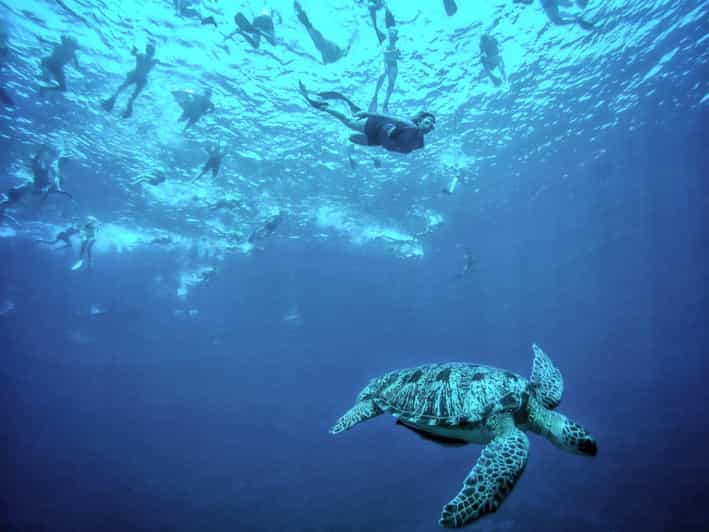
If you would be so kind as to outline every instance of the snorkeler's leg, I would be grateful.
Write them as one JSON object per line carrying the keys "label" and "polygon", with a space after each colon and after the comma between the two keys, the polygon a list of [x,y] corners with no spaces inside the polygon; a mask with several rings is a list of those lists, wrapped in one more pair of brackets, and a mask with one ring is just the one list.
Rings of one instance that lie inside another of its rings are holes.
{"label": "snorkeler's leg", "polygon": [[258,49],[260,44],[260,34],[256,33],[252,35],[240,30],[237,32],[242,35],[242,36],[254,49]]}
{"label": "snorkeler's leg", "polygon": [[92,249],[95,243],[95,239],[92,238],[88,243],[87,250],[87,257],[88,261],[87,266],[90,270],[92,266]]}
{"label": "snorkeler's leg", "polygon": [[381,88],[386,77],[386,73],[382,73],[379,77],[376,85],[374,94],[370,102],[368,109],[369,112],[372,113],[376,112],[378,104],[378,94]]}
{"label": "snorkeler's leg", "polygon": [[379,30],[377,23],[377,9],[376,4],[370,3],[368,7],[371,20],[380,44],[385,40],[386,36],[383,32]]}
{"label": "snorkeler's leg", "polygon": [[334,99],[344,101],[349,107],[352,113],[356,113],[361,111],[361,108],[352,102],[349,98],[342,94],[338,92],[334,91],[325,91],[317,93],[320,98],[327,99]]}
{"label": "snorkeler's leg", "polygon": [[398,73],[398,66],[394,64],[395,65],[390,65],[387,71],[387,77],[388,81],[387,90],[383,107],[383,112],[388,112],[388,105],[395,86],[396,81]]}
{"label": "snorkeler's leg", "polygon": [[132,116],[133,108],[133,104],[135,100],[144,88],[146,84],[146,80],[137,80],[135,84],[135,88],[128,102],[126,109],[123,114],[123,118],[128,118]]}
{"label": "snorkeler's leg", "polygon": [[216,162],[216,163],[211,165],[212,174],[213,178],[216,177],[220,169],[220,162]]}
{"label": "snorkeler's leg", "polygon": [[110,112],[113,108],[116,100],[120,93],[131,84],[135,82],[134,81],[130,73],[123,82],[117,89],[113,95],[108,99],[103,101],[102,104],[103,109]]}

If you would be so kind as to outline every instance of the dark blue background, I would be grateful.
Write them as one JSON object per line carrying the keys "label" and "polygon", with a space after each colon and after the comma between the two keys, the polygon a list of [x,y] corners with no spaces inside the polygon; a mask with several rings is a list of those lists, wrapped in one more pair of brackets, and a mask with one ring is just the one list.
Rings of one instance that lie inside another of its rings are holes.
{"label": "dark blue background", "polygon": [[[0,318],[3,459],[0,478],[2,521],[12,530],[91,531],[282,531],[434,531],[441,507],[455,494],[480,451],[476,446],[450,450],[424,442],[383,416],[335,438],[326,430],[352,403],[369,378],[388,370],[430,361],[459,360],[487,363],[529,375],[532,341],[540,344],[563,371],[567,387],[560,410],[587,427],[599,441],[599,454],[594,460],[565,454],[533,435],[527,471],[499,512],[472,529],[554,531],[703,530],[708,521],[706,390],[706,305],[709,299],[707,210],[709,201],[706,110],[686,117],[647,103],[645,129],[631,133],[618,129],[604,134],[608,153],[579,170],[574,154],[584,154],[582,141],[570,140],[563,152],[540,164],[528,163],[517,196],[503,206],[475,215],[459,204],[445,228],[430,238],[424,260],[407,261],[337,242],[313,243],[273,237],[263,255],[228,257],[212,285],[194,293],[190,305],[202,311],[193,321],[174,318],[175,301],[155,293],[154,275],[172,276],[178,271],[174,254],[150,250],[121,255],[98,254],[94,272],[68,273],[72,257],[50,253],[20,239],[0,239],[0,299],[15,299],[17,311]],[[461,262],[461,243],[481,258],[478,271],[464,279],[452,279]],[[300,327],[281,322],[282,315],[296,302],[304,320]],[[112,312],[92,319],[85,315],[91,303],[109,304]],[[96,340],[86,344],[71,343],[67,331],[80,329]],[[535,194],[541,180],[550,185]]]}

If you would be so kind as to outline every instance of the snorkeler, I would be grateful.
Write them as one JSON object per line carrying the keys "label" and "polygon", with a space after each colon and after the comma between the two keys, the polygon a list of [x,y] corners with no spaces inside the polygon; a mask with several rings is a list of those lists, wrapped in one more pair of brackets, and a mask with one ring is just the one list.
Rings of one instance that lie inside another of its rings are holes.
{"label": "snorkeler", "polygon": [[82,267],[86,261],[87,268],[91,270],[92,264],[92,250],[96,240],[96,234],[98,230],[98,220],[93,216],[88,216],[87,221],[81,229],[81,243],[79,259],[72,267],[72,271],[76,271]]}
{"label": "snorkeler", "polygon": [[285,216],[284,211],[280,210],[266,219],[262,226],[252,232],[246,241],[251,244],[258,240],[264,239],[270,236],[282,222]]}
{"label": "snorkeler", "polygon": [[211,24],[217,26],[214,16],[202,17],[198,10],[193,5],[199,4],[199,0],[174,0],[173,2],[177,16],[184,17],[195,18],[200,20],[201,25]]}
{"label": "snorkeler", "polygon": [[64,69],[65,65],[72,61],[77,69],[79,66],[76,54],[78,47],[78,41],[74,38],[66,35],[62,35],[60,44],[55,44],[50,56],[46,57],[41,60],[42,77],[43,81],[48,81],[55,80],[58,85],[40,86],[40,92],[55,91],[65,91],[67,87],[66,84],[66,75]]}
{"label": "snorkeler", "polygon": [[295,0],[294,5],[298,19],[304,25],[310,36],[315,46],[319,51],[321,55],[324,64],[333,63],[337,61],[348,54],[352,43],[352,40],[345,49],[323,37],[321,33],[313,27],[302,7],[299,2]]}
{"label": "snorkeler", "polygon": [[46,200],[50,193],[63,195],[73,200],[73,196],[62,188],[63,175],[62,166],[67,159],[60,157],[56,149],[48,145],[42,145],[31,161],[31,166],[33,177],[33,193],[41,195],[42,201]]}
{"label": "snorkeler", "polygon": [[[380,146],[389,151],[401,153],[408,153],[424,147],[424,136],[435,128],[435,117],[432,113],[424,111],[419,113],[411,119],[396,117],[377,113],[363,112],[345,96],[336,92],[321,92],[317,94],[320,99],[311,99],[304,85],[300,82],[300,91],[308,103],[314,108],[332,115],[347,127],[357,133],[348,138],[353,143],[365,146]],[[349,117],[342,113],[331,108],[326,100],[341,100],[348,105],[353,116]]]}
{"label": "snorkeler", "polygon": [[245,15],[241,12],[236,13],[234,20],[237,28],[223,39],[228,40],[238,33],[242,35],[251,46],[256,49],[260,46],[261,37],[265,38],[272,46],[276,45],[275,29],[274,24],[274,16],[278,18],[278,22],[282,24],[282,18],[278,12],[265,8],[249,23]]}
{"label": "snorkeler", "polygon": [[[481,62],[486,72],[495,85],[498,86],[507,81],[503,59],[500,54],[498,44],[496,39],[488,34],[485,34],[480,37],[480,44]],[[494,73],[495,69],[499,69],[499,77]]]}
{"label": "snorkeler", "polygon": [[42,243],[50,245],[55,245],[63,241],[64,245],[57,249],[63,249],[67,248],[72,247],[72,243],[71,238],[80,232],[80,228],[76,225],[71,225],[62,231],[56,234],[54,240],[36,239],[35,242],[38,243]]}
{"label": "snorkeler", "polygon": [[147,84],[149,71],[159,62],[154,59],[155,51],[155,45],[149,42],[146,46],[145,53],[139,53],[136,47],[131,48],[131,53],[135,58],[135,68],[127,74],[125,80],[111,97],[103,102],[102,106],[105,110],[110,112],[113,108],[118,95],[126,88],[132,84],[135,85],[134,91],[129,99],[126,109],[123,114],[123,118],[129,118],[132,114],[134,101]]}
{"label": "snorkeler", "polygon": [[216,177],[220,169],[222,160],[226,153],[226,147],[222,148],[220,141],[219,142],[210,144],[206,149],[208,156],[208,158],[203,167],[200,173],[193,181],[194,182],[202,178],[204,174],[211,170],[213,177]]}
{"label": "snorkeler", "polygon": [[475,271],[479,262],[478,258],[472,255],[470,251],[466,250],[464,257],[464,261],[462,270],[454,277],[459,279]]}
{"label": "snorkeler", "polygon": [[[542,6],[550,22],[556,25],[565,25],[578,24],[583,30],[592,31],[596,29],[594,24],[583,19],[580,14],[568,17],[562,16],[559,9],[562,2],[564,6],[571,4],[571,0],[540,0]],[[589,0],[575,0],[576,6],[581,10],[586,8]],[[513,0],[515,3],[532,4],[534,0]]]}
{"label": "snorkeler", "polygon": [[445,10],[447,15],[450,16],[454,15],[457,11],[457,6],[455,0],[443,0]]}
{"label": "snorkeler", "polygon": [[395,85],[398,72],[398,59],[400,56],[400,52],[396,45],[398,38],[398,32],[393,26],[388,29],[388,40],[383,52],[384,65],[384,69],[377,82],[374,94],[368,109],[371,112],[375,112],[378,104],[378,94],[385,79],[388,80],[386,95],[382,109],[384,112],[388,112],[388,104]]}
{"label": "snorkeler", "polygon": [[184,131],[197,122],[203,116],[207,113],[214,111],[215,107],[211,101],[212,90],[207,87],[201,95],[185,91],[173,91],[173,95],[182,109],[182,113],[177,122],[186,121]]}
{"label": "snorkeler", "polygon": [[131,182],[131,185],[136,185],[144,183],[154,186],[157,186],[163,183],[167,180],[165,173],[161,171],[156,171],[151,174],[143,174],[139,176]]}

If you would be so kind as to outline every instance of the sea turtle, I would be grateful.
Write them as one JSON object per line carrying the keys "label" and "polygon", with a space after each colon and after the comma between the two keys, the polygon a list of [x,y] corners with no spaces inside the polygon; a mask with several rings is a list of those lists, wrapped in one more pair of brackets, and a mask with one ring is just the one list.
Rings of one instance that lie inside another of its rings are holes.
{"label": "sea turtle", "polygon": [[559,448],[581,455],[596,456],[598,444],[585,429],[554,410],[560,402],[563,389],[562,375],[542,349],[533,344],[534,358],[531,379],[497,368],[467,363],[438,363],[390,372],[371,381],[360,393],[354,406],[340,418],[330,430],[333,435],[342,432],[361,422],[387,412],[397,418],[397,423],[416,432],[424,438],[446,445],[485,444],[476,464],[467,476],[459,493],[443,508],[439,524],[448,528],[461,527],[497,510],[505,496],[510,492],[525,467],[529,443],[525,431],[532,431],[545,437]]}

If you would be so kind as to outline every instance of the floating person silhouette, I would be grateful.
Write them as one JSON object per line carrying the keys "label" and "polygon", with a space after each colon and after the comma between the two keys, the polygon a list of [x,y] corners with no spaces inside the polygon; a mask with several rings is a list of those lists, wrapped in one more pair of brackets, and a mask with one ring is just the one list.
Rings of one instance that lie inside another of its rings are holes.
{"label": "floating person silhouette", "polygon": [[174,0],[173,4],[177,15],[181,17],[192,18],[199,20],[202,25],[206,25],[211,24],[217,26],[213,16],[203,17],[195,6],[199,4],[199,0]]}
{"label": "floating person silhouette", "polygon": [[102,103],[102,107],[109,112],[113,109],[116,99],[124,89],[131,85],[135,85],[134,91],[130,97],[126,108],[123,114],[124,119],[132,116],[134,101],[146,86],[148,79],[148,75],[152,69],[160,61],[154,60],[155,50],[155,45],[149,42],[146,46],[145,53],[139,53],[136,47],[131,48],[131,53],[135,58],[135,68],[127,74],[125,79],[113,95]]}
{"label": "floating person silhouette", "polygon": [[214,105],[211,101],[212,90],[207,87],[201,95],[186,91],[173,91],[173,95],[175,99],[182,108],[182,113],[177,122],[186,121],[184,131],[199,121],[201,117],[215,109]]}
{"label": "floating person silhouette", "polygon": [[73,224],[69,226],[65,229],[56,234],[55,238],[53,240],[45,239],[36,239],[35,242],[38,243],[42,243],[50,245],[55,245],[61,243],[65,244],[57,249],[63,249],[72,247],[72,243],[71,238],[76,235],[80,233],[81,230],[79,226]]}
{"label": "floating person silhouette", "polygon": [[342,48],[338,45],[328,40],[317,30],[313,27],[307,15],[298,1],[296,0],[294,5],[298,19],[304,25],[314,44],[320,53],[324,64],[333,63],[337,61],[348,54],[352,44],[353,36],[346,48]]}
{"label": "floating person silhouette", "polygon": [[72,62],[77,69],[79,66],[76,52],[79,48],[78,41],[73,37],[62,34],[60,43],[54,45],[51,55],[42,59],[40,64],[42,72],[41,77],[43,81],[49,82],[53,80],[56,81],[56,85],[40,85],[40,92],[45,93],[51,91],[65,91],[67,88],[66,82],[65,65]]}
{"label": "floating person silhouette", "polygon": [[250,23],[246,17],[241,11],[235,15],[234,20],[237,27],[235,30],[225,37],[225,41],[231,38],[238,33],[256,50],[260,47],[261,37],[265,38],[274,47],[277,43],[275,34],[274,17],[278,18],[278,22],[282,24],[282,18],[278,12],[268,8],[264,8]]}
{"label": "floating person silhouette", "polygon": [[378,94],[386,78],[388,81],[385,99],[382,108],[383,112],[388,112],[388,106],[390,98],[394,89],[398,73],[398,59],[400,56],[400,50],[395,46],[398,39],[398,33],[396,28],[390,27],[388,30],[388,36],[387,43],[383,51],[384,70],[378,79],[373,97],[368,108],[369,112],[376,112],[378,103]]}
{"label": "floating person silhouette", "polygon": [[212,174],[212,177],[216,177],[220,169],[222,161],[226,153],[226,148],[221,146],[221,142],[219,140],[218,142],[209,144],[206,150],[207,152],[208,158],[203,167],[200,173],[193,181],[194,182],[202,178],[205,174],[211,170]]}
{"label": "floating person silhouette", "polygon": [[[408,153],[424,147],[424,136],[435,128],[435,117],[432,113],[425,111],[420,112],[410,119],[382,114],[361,111],[359,107],[352,102],[345,96],[336,92],[317,92],[318,100],[311,97],[301,81],[299,87],[301,93],[309,105],[316,109],[327,113],[336,118],[347,127],[357,133],[350,136],[349,140],[354,143],[365,146],[380,146],[389,151],[401,153]],[[328,100],[340,100],[348,106],[354,116],[348,116],[330,107]]]}
{"label": "floating person silhouette", "polygon": [[247,239],[247,242],[252,244],[257,241],[267,238],[275,231],[285,218],[285,214],[283,210],[278,210],[278,212],[270,216],[264,221],[263,225],[252,232]]}
{"label": "floating person silhouette", "polygon": [[[497,39],[487,34],[480,36],[480,43],[481,63],[485,71],[493,82],[496,87],[507,81],[503,59],[500,54]],[[497,69],[497,76],[495,72]]]}
{"label": "floating person silhouette", "polygon": [[[549,21],[558,26],[576,24],[583,29],[589,31],[596,30],[596,26],[592,23],[582,18],[581,14],[577,14],[568,16],[561,15],[560,7],[567,7],[571,5],[571,0],[539,0],[545,12]],[[574,0],[574,3],[579,10],[584,10],[588,4],[588,0]],[[528,5],[533,3],[535,0],[512,0],[516,3],[520,3]]]}
{"label": "floating person silhouette", "polygon": [[78,270],[86,264],[87,269],[92,269],[92,250],[96,240],[96,234],[99,229],[98,220],[93,216],[88,216],[85,224],[81,229],[81,244],[79,256],[79,260],[72,266],[71,270],[74,271]]}
{"label": "floating person silhouette", "polygon": [[136,185],[145,183],[153,186],[157,186],[163,183],[167,180],[165,173],[159,170],[149,174],[143,174],[139,176],[131,182],[132,185]]}

